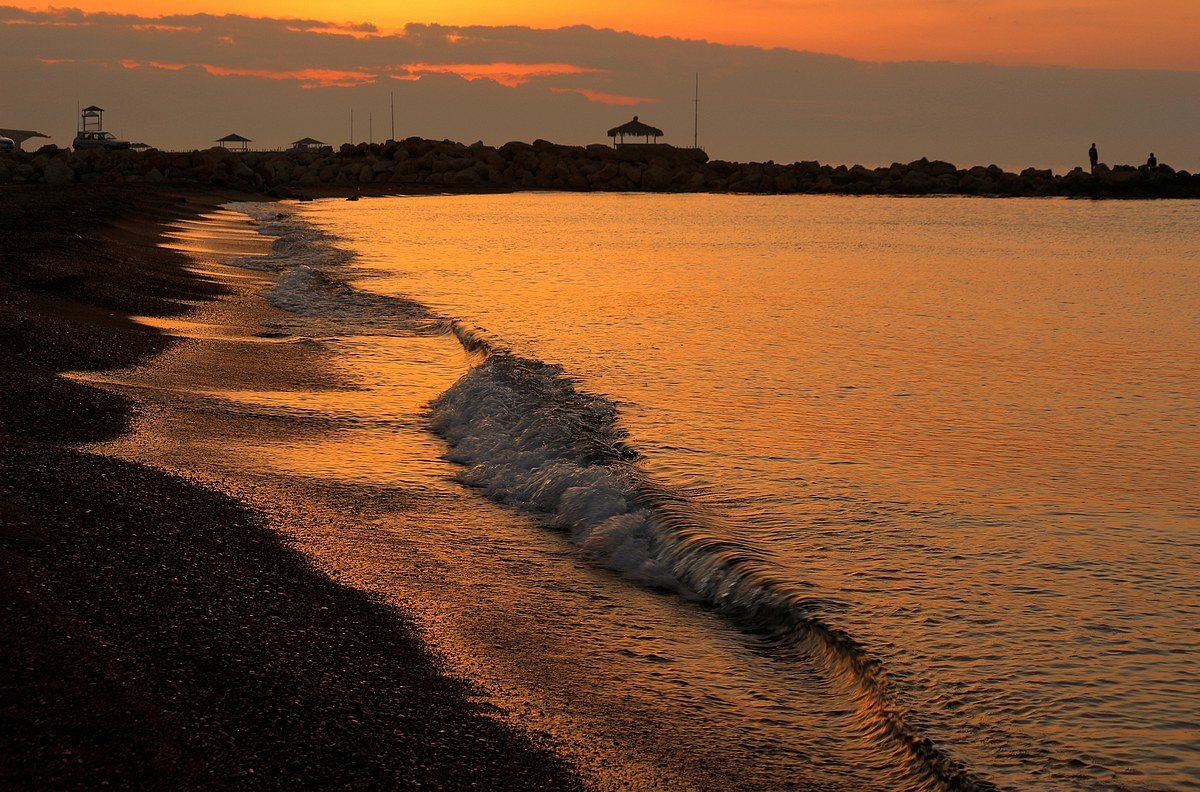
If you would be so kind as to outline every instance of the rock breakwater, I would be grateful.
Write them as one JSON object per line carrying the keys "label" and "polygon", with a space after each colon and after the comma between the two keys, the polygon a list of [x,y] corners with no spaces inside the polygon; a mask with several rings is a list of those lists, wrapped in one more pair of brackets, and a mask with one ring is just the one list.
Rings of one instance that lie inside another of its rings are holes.
{"label": "rock breakwater", "polygon": [[282,195],[301,194],[306,189],[375,185],[374,189],[439,188],[466,191],[546,189],[580,191],[791,193],[918,195],[942,194],[1045,197],[1060,196],[1103,198],[1200,198],[1200,175],[1164,166],[1099,166],[1094,174],[1078,168],[1063,175],[1030,167],[1016,174],[994,165],[960,168],[947,162],[926,159],[874,168],[817,163],[733,162],[709,159],[703,151],[662,145],[613,148],[605,145],[565,146],[538,139],[532,143],[511,142],[498,147],[412,138],[380,144],[343,145],[340,149],[270,152],[234,152],[219,148],[191,152],[141,151],[70,151],[47,145],[35,152],[0,153],[0,183],[77,183],[194,185]]}

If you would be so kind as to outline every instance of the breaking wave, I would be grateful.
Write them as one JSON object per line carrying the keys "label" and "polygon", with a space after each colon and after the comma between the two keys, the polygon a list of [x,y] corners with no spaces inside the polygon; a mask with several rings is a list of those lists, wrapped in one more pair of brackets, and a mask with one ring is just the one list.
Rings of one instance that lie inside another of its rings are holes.
{"label": "breaking wave", "polygon": [[608,398],[582,390],[560,366],[521,357],[459,321],[437,316],[420,302],[356,290],[344,269],[353,259],[335,240],[269,203],[230,206],[256,218],[262,233],[280,237],[271,256],[252,260],[256,268],[280,273],[276,285],[266,296],[276,306],[331,333],[452,333],[473,357],[469,371],[429,405],[429,428],[448,443],[448,458],[462,467],[458,478],[491,499],[524,510],[551,527],[566,532],[585,554],[639,584],[675,592],[719,613],[740,629],[764,637],[776,653],[812,664],[846,695],[864,737],[879,744],[903,773],[905,786],[917,789],[994,789],[915,730],[878,661],[850,635],[829,621],[831,606],[802,585],[779,577],[754,549],[728,539],[687,495],[656,486],[619,422],[617,406]]}
{"label": "breaking wave", "polygon": [[812,662],[854,702],[863,736],[885,745],[915,788],[983,789],[991,788],[911,728],[891,689],[880,665],[855,639],[823,618],[829,604],[799,585],[779,578],[753,549],[721,537],[702,512],[685,497],[656,486],[638,464],[638,457],[618,423],[616,406],[608,399],[579,390],[559,366],[528,360],[507,352],[492,352],[430,405],[431,428],[449,444],[448,459],[463,466],[459,479],[495,500],[533,513],[549,525],[567,532],[587,554],[638,583],[676,592],[716,610],[741,629],[766,637],[777,651]]}

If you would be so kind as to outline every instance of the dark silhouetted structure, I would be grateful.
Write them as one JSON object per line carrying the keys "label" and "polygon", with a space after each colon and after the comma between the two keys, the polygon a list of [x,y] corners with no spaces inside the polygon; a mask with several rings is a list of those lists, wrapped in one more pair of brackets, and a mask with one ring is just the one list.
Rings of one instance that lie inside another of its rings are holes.
{"label": "dark silhouetted structure", "polygon": [[93,105],[83,109],[82,114],[82,126],[80,131],[87,132],[99,132],[103,131],[103,109]]}
{"label": "dark silhouetted structure", "polygon": [[1091,170],[1094,172],[1098,164],[1098,151],[1095,143],[1093,143],[1089,150],[1089,158]]}
{"label": "dark silhouetted structure", "polygon": [[291,146],[293,150],[303,151],[317,149],[326,145],[326,144],[311,137],[305,137],[292,143]]}
{"label": "dark silhouetted structure", "polygon": [[50,136],[44,134],[36,131],[0,128],[0,136],[7,137],[14,141],[15,146],[19,149],[22,147],[23,142],[32,138],[44,138],[49,139]]}
{"label": "dark silhouetted structure", "polygon": [[[649,145],[653,136],[655,144],[659,137],[663,136],[662,130],[648,125],[640,121],[637,115],[631,121],[611,129],[607,133],[613,140],[613,147],[627,145]],[[625,144],[625,136],[645,139],[643,143]],[[618,136],[621,141],[618,143]]]}
{"label": "dark silhouetted structure", "polygon": [[248,152],[248,144],[251,140],[236,133],[232,133],[221,138],[216,141],[223,148],[234,151]]}

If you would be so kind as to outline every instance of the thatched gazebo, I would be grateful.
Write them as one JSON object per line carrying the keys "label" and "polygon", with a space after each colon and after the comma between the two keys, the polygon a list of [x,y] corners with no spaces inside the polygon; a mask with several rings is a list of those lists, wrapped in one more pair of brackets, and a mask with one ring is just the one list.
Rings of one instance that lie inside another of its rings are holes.
{"label": "thatched gazebo", "polygon": [[303,151],[310,150],[314,148],[318,148],[327,145],[323,142],[310,137],[305,137],[292,143],[290,147],[294,150]]}
{"label": "thatched gazebo", "polygon": [[[624,140],[626,136],[645,138],[644,143],[636,143],[631,145],[639,145],[650,144],[652,136],[656,144],[658,138],[664,135],[662,130],[641,122],[636,114],[631,121],[608,130],[608,136],[612,138],[614,147],[625,144]],[[616,141],[619,136],[620,142]]]}
{"label": "thatched gazebo", "polygon": [[248,152],[248,144],[251,140],[236,133],[232,133],[221,138],[216,141],[223,148],[234,151]]}

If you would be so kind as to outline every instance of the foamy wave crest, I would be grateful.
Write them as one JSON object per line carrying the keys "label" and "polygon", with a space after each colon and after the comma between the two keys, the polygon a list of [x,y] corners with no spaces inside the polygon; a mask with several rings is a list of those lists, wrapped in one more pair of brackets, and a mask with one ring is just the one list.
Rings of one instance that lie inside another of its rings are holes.
{"label": "foamy wave crest", "polygon": [[831,680],[842,686],[855,707],[864,737],[883,744],[904,772],[906,784],[915,789],[990,789],[910,727],[877,662],[852,638],[823,619],[829,605],[801,586],[779,579],[753,550],[721,537],[686,498],[653,485],[637,463],[638,457],[618,423],[616,406],[605,398],[578,390],[560,367],[493,351],[430,405],[431,427],[449,443],[448,459],[464,466],[459,480],[484,492],[489,498],[537,514],[549,525],[568,532],[584,551],[630,579],[705,602],[742,628],[767,637],[779,650],[816,663]]}
{"label": "foamy wave crest", "polygon": [[353,259],[353,254],[340,244],[342,240],[306,222],[282,204],[243,202],[226,204],[226,208],[246,214],[255,222],[256,230],[261,234],[272,238],[272,250],[267,256],[255,256],[233,259],[229,264],[259,271],[280,272],[301,266],[325,269],[346,267]]}
{"label": "foamy wave crest", "polygon": [[849,635],[829,622],[829,605],[800,584],[778,578],[753,549],[725,538],[686,495],[657,487],[643,469],[618,420],[616,405],[605,397],[580,390],[561,367],[516,356],[482,331],[436,315],[418,302],[355,289],[343,270],[353,257],[336,240],[274,204],[242,204],[230,206],[256,219],[262,232],[279,236],[272,254],[249,265],[281,274],[266,298],[297,318],[297,325],[331,334],[390,333],[453,334],[475,360],[466,375],[429,405],[431,429],[447,441],[449,459],[463,466],[459,479],[497,501],[523,509],[568,534],[589,555],[636,582],[702,601],[742,629],[767,637],[779,651],[816,665],[832,683],[842,687],[858,718],[864,737],[882,745],[902,774],[905,789],[992,789],[915,731],[876,660]]}
{"label": "foamy wave crest", "polygon": [[639,583],[684,592],[684,586],[655,558],[650,513],[639,502],[637,477],[630,463],[637,457],[616,427],[614,406],[607,400],[578,391],[563,375],[561,368],[502,353],[491,354],[430,405],[432,428],[450,443],[449,459],[466,466],[459,479],[482,490],[489,498],[536,512],[557,528],[567,530],[586,551]]}
{"label": "foamy wave crest", "polygon": [[272,305],[296,315],[316,320],[340,334],[411,332],[418,330],[433,319],[427,307],[414,301],[363,291],[352,286],[340,275],[304,265],[288,270],[265,295]]}
{"label": "foamy wave crest", "polygon": [[252,218],[259,233],[274,238],[269,255],[232,259],[229,264],[278,274],[277,282],[262,295],[274,306],[304,320],[277,323],[279,328],[306,334],[342,335],[360,333],[387,333],[421,331],[446,324],[436,319],[424,305],[407,299],[365,291],[352,286],[343,272],[353,261],[354,255],[340,244],[339,238],[313,226],[281,204],[247,202],[227,204],[227,208],[244,213]]}

